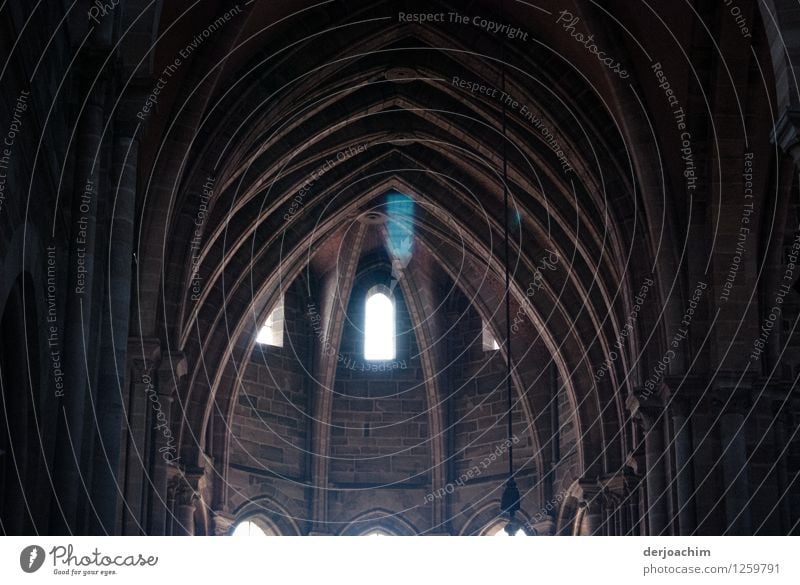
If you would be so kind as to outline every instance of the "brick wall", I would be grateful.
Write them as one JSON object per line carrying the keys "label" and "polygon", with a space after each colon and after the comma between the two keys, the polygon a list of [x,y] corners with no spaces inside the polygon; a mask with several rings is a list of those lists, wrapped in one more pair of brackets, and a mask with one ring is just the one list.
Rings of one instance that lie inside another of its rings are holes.
{"label": "brick wall", "polygon": [[[507,437],[507,395],[505,378],[506,364],[502,351],[484,351],[482,340],[482,320],[477,312],[460,293],[456,293],[449,319],[455,324],[448,337],[450,393],[448,412],[450,419],[450,441],[452,457],[448,469],[448,479],[456,486],[450,499],[452,526],[459,531],[475,509],[500,498],[508,469],[508,452],[505,444]],[[532,433],[524,419],[522,406],[515,388],[511,398],[515,404],[512,411],[512,437],[519,439],[513,446],[515,478],[523,498],[522,509],[534,514],[539,508],[536,486],[537,476],[535,468]],[[466,478],[462,485],[455,483]]]}
{"label": "brick wall", "polygon": [[282,348],[257,344],[245,369],[233,414],[231,428],[231,464],[300,478],[306,475],[310,419],[309,415],[308,394],[309,376],[307,372],[311,335],[307,320],[303,317],[305,302],[303,287],[298,281],[285,294],[285,316],[284,343]]}
{"label": "brick wall", "polygon": [[332,413],[330,478],[333,483],[373,483],[377,484],[400,483],[424,486],[429,484],[431,461],[425,380],[422,372],[417,341],[412,328],[407,308],[399,287],[394,288],[397,330],[396,359],[385,362],[372,362],[363,360],[363,337],[364,307],[367,291],[377,281],[365,277],[356,282],[347,308],[349,318],[344,327],[334,389],[335,393]]}

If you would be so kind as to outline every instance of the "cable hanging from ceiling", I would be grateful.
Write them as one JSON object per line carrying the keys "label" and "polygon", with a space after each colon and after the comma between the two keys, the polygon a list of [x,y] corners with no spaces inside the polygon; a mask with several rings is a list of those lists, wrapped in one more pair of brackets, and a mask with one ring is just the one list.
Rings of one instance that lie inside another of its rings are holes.
{"label": "cable hanging from ceiling", "polygon": [[[509,198],[508,175],[507,138],[507,117],[506,100],[502,100],[502,152],[503,162],[502,173],[504,224],[504,257],[505,289],[504,293],[506,334],[505,339],[506,363],[506,412],[508,455],[508,474],[501,499],[501,513],[508,519],[505,528],[506,533],[513,536],[521,529],[515,514],[520,510],[520,494],[514,478],[512,414],[513,405],[512,396],[512,376],[513,364],[511,330],[510,289]],[[501,91],[506,95],[506,43],[505,38],[502,42],[501,73]],[[505,1],[501,6],[505,8]]]}

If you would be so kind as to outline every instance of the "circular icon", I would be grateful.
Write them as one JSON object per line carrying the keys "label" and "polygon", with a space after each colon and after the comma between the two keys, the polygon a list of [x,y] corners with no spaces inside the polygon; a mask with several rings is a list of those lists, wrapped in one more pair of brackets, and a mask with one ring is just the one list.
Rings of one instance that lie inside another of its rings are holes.
{"label": "circular icon", "polygon": [[35,545],[24,547],[20,555],[20,565],[23,571],[27,573],[32,573],[41,568],[45,560],[45,552],[42,547]]}

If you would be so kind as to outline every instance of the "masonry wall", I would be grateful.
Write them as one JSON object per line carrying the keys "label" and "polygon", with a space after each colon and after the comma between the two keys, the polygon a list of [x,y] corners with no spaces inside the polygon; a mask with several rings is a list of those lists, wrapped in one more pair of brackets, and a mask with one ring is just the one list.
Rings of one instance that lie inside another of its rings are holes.
{"label": "masonry wall", "polygon": [[580,470],[577,446],[577,431],[572,409],[567,392],[559,376],[556,376],[555,383],[557,388],[558,418],[559,425],[557,434],[558,438],[557,460],[553,462],[553,478],[554,482],[553,497],[560,502],[574,481],[580,477]]}
{"label": "masonry wall", "polygon": [[308,394],[310,379],[308,371],[311,334],[305,314],[306,301],[302,285],[297,281],[285,294],[285,322],[283,347],[256,345],[246,366],[234,409],[231,426],[231,465],[242,470],[250,471],[257,476],[277,474],[301,481],[307,475],[310,425]]}
{"label": "masonry wall", "polygon": [[334,389],[331,436],[330,480],[339,484],[403,484],[423,489],[430,484],[431,470],[428,411],[425,382],[416,338],[400,287],[394,289],[396,316],[397,354],[395,359],[383,362],[366,361],[363,357],[363,326],[366,295],[375,280],[366,278],[358,281],[352,292],[347,313],[349,318],[344,327]]}
{"label": "masonry wall", "polygon": [[[499,512],[499,503],[508,473],[506,367],[504,355],[500,350],[485,351],[482,342],[482,320],[477,312],[460,293],[456,293],[451,305],[450,318],[455,325],[448,336],[449,358],[448,376],[450,397],[448,402],[450,451],[453,455],[448,466],[448,478],[456,487],[448,498],[452,526],[455,531],[462,531],[467,520],[485,505],[495,512]],[[532,434],[524,418],[516,387],[513,394],[512,428],[515,480],[522,496],[522,509],[524,514],[533,514],[538,508],[537,483]]]}

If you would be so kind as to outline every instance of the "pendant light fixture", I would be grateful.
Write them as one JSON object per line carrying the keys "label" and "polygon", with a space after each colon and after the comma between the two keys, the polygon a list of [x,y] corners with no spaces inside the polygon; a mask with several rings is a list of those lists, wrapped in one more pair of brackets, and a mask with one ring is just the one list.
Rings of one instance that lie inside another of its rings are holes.
{"label": "pendant light fixture", "polygon": [[[513,536],[520,530],[520,526],[515,517],[516,513],[520,508],[520,494],[514,478],[512,427],[512,373],[513,365],[512,356],[510,296],[510,262],[509,227],[509,203],[507,147],[506,127],[507,123],[506,100],[502,99],[502,134],[504,217],[504,259],[505,281],[505,308],[506,330],[505,342],[506,356],[506,378],[507,408],[506,412],[508,448],[508,474],[501,500],[501,512],[507,519],[505,530],[508,535]],[[506,67],[505,62],[506,42],[503,38],[502,47],[501,72],[502,95],[506,96]]]}

